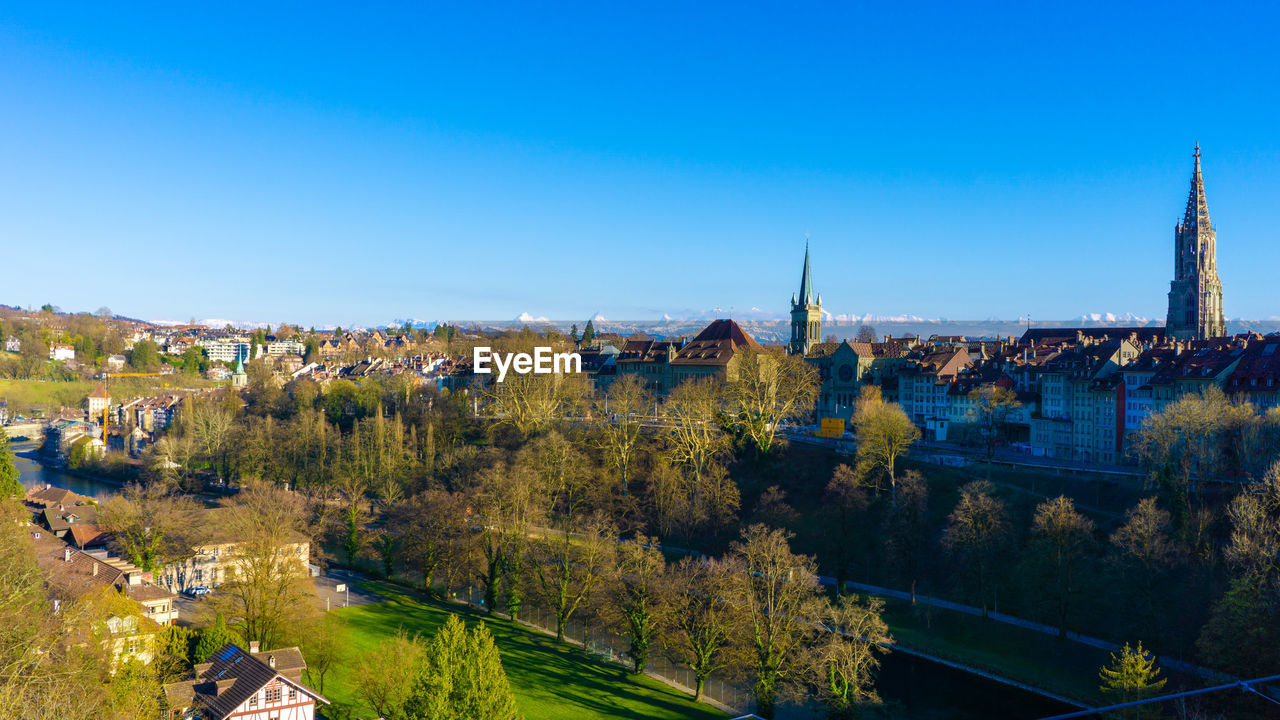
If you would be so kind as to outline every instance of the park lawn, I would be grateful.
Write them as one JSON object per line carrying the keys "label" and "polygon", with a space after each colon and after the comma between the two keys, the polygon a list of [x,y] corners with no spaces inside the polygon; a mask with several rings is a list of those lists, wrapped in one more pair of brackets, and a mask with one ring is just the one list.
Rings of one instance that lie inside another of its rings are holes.
{"label": "park lawn", "polygon": [[[693,702],[688,695],[648,677],[638,677],[617,666],[606,664],[585,654],[579,647],[559,644],[553,638],[516,623],[485,615],[460,605],[448,604],[385,582],[367,582],[368,588],[390,599],[384,602],[333,610],[347,620],[352,658],[362,657],[400,629],[429,638],[451,613],[460,615],[470,624],[483,619],[494,637],[519,708],[526,720],[615,718],[656,719],[723,719],[726,714],[708,705]],[[325,680],[325,694],[334,702],[363,708],[352,687],[351,663],[346,663]]]}

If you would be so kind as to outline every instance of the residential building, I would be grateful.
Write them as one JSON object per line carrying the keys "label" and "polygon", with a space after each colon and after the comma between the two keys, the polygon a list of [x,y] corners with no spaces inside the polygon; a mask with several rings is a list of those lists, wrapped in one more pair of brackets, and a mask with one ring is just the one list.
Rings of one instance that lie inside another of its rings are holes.
{"label": "residential building", "polygon": [[106,357],[106,366],[108,370],[118,371],[123,369],[128,359],[124,355],[114,354]]}
{"label": "residential building", "polygon": [[247,340],[239,338],[221,338],[212,340],[202,340],[197,343],[203,347],[210,361],[232,364],[250,359],[250,346]]}
{"label": "residential building", "polygon": [[[229,532],[223,519],[229,509],[217,508],[205,511],[206,515],[203,521],[213,530],[211,539],[195,549],[193,556],[181,562],[173,563],[157,570],[155,574],[157,585],[176,592],[197,586],[215,587],[225,581],[239,569],[241,540]],[[276,550],[277,558],[296,561],[299,573],[307,573],[310,556],[310,541],[303,536],[294,534]]]}
{"label": "residential building", "polygon": [[1175,227],[1175,273],[1168,296],[1168,312],[1166,326],[1169,337],[1176,340],[1201,339],[1225,336],[1225,322],[1222,303],[1222,285],[1217,271],[1216,258],[1216,230],[1211,223],[1201,173],[1200,150],[1197,142],[1194,154],[1194,166],[1190,189],[1183,220]]}
{"label": "residential building", "polygon": [[101,419],[105,410],[111,406],[111,398],[105,384],[100,384],[87,396],[87,412],[91,420]]}
{"label": "residential building", "polygon": [[662,396],[671,389],[673,376],[670,363],[683,344],[683,340],[656,340],[649,338],[633,338],[624,342],[614,362],[616,370],[616,377],[620,378],[626,375],[636,375],[655,396]]}
{"label": "residential building", "polygon": [[1086,339],[1083,344],[1065,349],[1045,361],[1039,372],[1040,390],[1039,417],[1032,418],[1030,438],[1033,453],[1058,458],[1112,464],[1119,462],[1124,430],[1124,387],[1121,376],[1112,376],[1139,356],[1140,348],[1128,339],[1112,339],[1101,343]]}
{"label": "residential building", "polygon": [[1235,399],[1248,401],[1256,408],[1264,411],[1273,408],[1280,407],[1280,335],[1272,335],[1264,338],[1259,337],[1250,341],[1243,356],[1227,379],[1224,390]]}
{"label": "residential building", "polygon": [[17,353],[21,351],[21,341],[16,336],[10,336],[5,338],[3,346],[6,352]]}
{"label": "residential building", "polygon": [[304,356],[306,352],[306,346],[304,342],[293,340],[281,340],[277,339],[268,342],[265,347],[266,354],[272,356],[293,355]]}
{"label": "residential building", "polygon": [[732,380],[736,374],[736,357],[745,350],[764,352],[763,348],[735,322],[729,319],[714,320],[694,338],[680,349],[671,360],[671,388],[676,387],[686,381],[710,377],[714,377],[724,380]]}
{"label": "residential building", "polygon": [[74,360],[75,356],[75,350],[73,345],[54,343],[50,345],[49,355],[49,359],[55,361],[61,361]]}
{"label": "residential building", "polygon": [[896,375],[898,388],[898,402],[904,412],[922,431],[925,440],[945,440],[947,429],[951,419],[949,390],[951,384],[970,361],[969,351],[962,347],[958,349],[938,349],[926,348],[908,356],[907,361]]}
{"label": "residential building", "polygon": [[148,663],[155,657],[154,636],[160,627],[176,620],[175,595],[150,583],[150,575],[125,560],[111,557],[103,550],[88,552],[66,545],[54,538],[33,529],[32,534],[38,564],[46,575],[55,604],[75,600],[94,592],[116,592],[137,604],[137,615],[121,614],[102,618],[103,641],[111,647],[115,658],[132,657]]}

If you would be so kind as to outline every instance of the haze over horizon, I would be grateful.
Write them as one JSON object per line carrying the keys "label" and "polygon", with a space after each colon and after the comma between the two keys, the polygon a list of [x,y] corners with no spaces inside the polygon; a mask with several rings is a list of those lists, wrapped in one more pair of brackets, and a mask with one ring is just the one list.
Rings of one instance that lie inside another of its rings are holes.
{"label": "haze over horizon", "polygon": [[1280,13],[1274,7],[1221,9],[1190,3],[1147,8],[1008,6],[995,16],[941,3],[859,10],[809,8],[779,19],[767,6],[658,4],[541,10],[521,5],[408,10],[315,5],[305,15],[282,8],[108,7],[75,3],[0,9],[0,155],[0,230],[8,266],[47,270],[6,275],[0,303],[93,311],[101,306],[141,319],[227,318],[304,324],[379,325],[397,318],[656,318],[734,307],[783,314],[798,282],[806,234],[812,246],[815,284],[832,314],[966,318],[1073,318],[1102,312],[1162,320],[1172,272],[1173,225],[1182,217],[1196,140],[1200,142],[1228,318],[1276,318],[1270,269],[1280,260],[1280,143],[1276,135],[1280,50],[1267,34]]}

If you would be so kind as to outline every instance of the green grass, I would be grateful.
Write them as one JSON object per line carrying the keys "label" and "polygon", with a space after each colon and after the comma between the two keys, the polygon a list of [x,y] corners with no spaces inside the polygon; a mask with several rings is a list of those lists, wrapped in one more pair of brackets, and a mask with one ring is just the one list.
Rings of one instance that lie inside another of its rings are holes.
{"label": "green grass", "polygon": [[[58,406],[83,407],[86,397],[103,381],[86,379],[67,381],[45,381],[0,379],[0,398],[8,398],[10,411],[14,413],[23,413],[34,407],[42,407],[50,411],[56,410]],[[167,376],[113,379],[109,381],[109,389],[114,401],[124,398],[147,396],[173,391],[178,388],[197,388],[210,387],[216,383],[200,377],[176,374]]]}
{"label": "green grass", "polygon": [[[434,634],[450,613],[461,615],[469,624],[482,619],[489,628],[502,655],[502,661],[521,713],[526,720],[617,718],[653,719],[670,718],[726,718],[725,714],[649,677],[638,677],[617,666],[609,665],[588,656],[579,648],[556,643],[554,639],[523,626],[432,599],[384,582],[369,582],[364,585],[390,599],[386,602],[333,610],[347,619],[353,656],[366,656],[382,641],[401,629],[427,637]],[[342,667],[325,681],[325,694],[333,701],[366,709],[355,694],[349,667]]]}

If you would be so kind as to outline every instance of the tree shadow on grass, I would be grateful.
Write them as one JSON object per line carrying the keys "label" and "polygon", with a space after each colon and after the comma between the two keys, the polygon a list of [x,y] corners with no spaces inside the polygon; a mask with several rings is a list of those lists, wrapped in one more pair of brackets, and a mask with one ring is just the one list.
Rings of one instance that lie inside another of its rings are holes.
{"label": "tree shadow on grass", "polygon": [[520,710],[527,720],[573,717],[630,718],[637,720],[659,718],[725,718],[725,714],[705,704],[693,702],[687,695],[652,679],[634,676],[621,667],[606,664],[585,654],[580,648],[557,643],[554,639],[520,625],[459,605],[451,604],[386,583],[369,583],[371,589],[388,598],[387,602],[340,610],[350,621],[353,644],[363,650],[371,650],[382,640],[400,630],[430,638],[452,612],[471,623],[483,621],[494,637]]}

